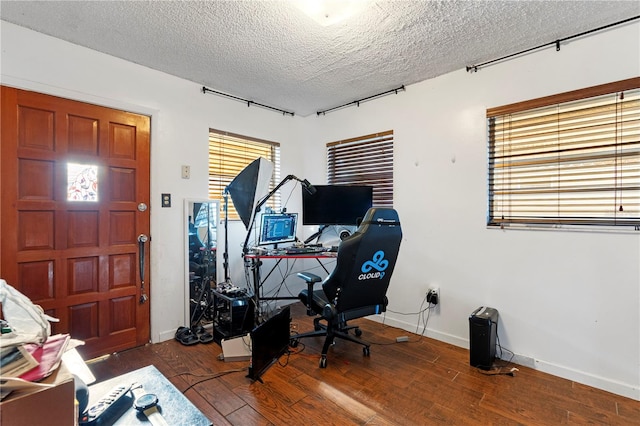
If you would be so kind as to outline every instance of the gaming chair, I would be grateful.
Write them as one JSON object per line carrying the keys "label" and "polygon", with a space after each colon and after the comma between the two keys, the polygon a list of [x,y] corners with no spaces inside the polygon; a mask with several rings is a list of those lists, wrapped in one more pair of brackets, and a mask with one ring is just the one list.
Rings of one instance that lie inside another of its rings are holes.
{"label": "gaming chair", "polygon": [[[317,275],[307,272],[303,272],[296,274],[307,283],[307,288],[302,290],[298,296],[307,308],[307,315],[317,316],[314,320],[314,331],[292,336],[291,345],[296,347],[299,339],[314,336],[326,336],[321,354],[320,367],[325,368],[327,364],[327,351],[337,337],[363,345],[363,352],[366,357],[370,355],[370,345],[358,338],[362,333],[358,327],[348,326],[347,322],[354,319],[384,312],[388,302],[386,293],[396,262],[402,237],[402,233],[398,214],[394,209],[373,207],[368,210],[363,220],[355,232],[340,243],[337,253],[335,269],[323,280]],[[321,288],[314,289],[314,285],[322,281]],[[352,329],[355,335],[349,334]]]}

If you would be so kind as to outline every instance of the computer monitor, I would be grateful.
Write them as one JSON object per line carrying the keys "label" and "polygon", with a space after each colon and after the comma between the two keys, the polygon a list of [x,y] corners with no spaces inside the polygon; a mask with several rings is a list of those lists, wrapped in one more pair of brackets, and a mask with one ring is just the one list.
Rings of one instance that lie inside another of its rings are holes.
{"label": "computer monitor", "polygon": [[288,242],[294,242],[296,239],[297,217],[297,213],[283,213],[279,214],[264,214],[262,215],[259,239],[258,245],[263,245],[276,244]]}
{"label": "computer monitor", "polygon": [[368,209],[372,207],[373,201],[373,187],[364,185],[314,185],[316,192],[312,195],[306,191],[302,190],[302,219],[304,225],[357,225],[359,219],[363,218]]}
{"label": "computer monitor", "polygon": [[253,380],[260,380],[260,377],[288,350],[290,338],[290,306],[285,306],[282,310],[263,323],[255,327],[250,333],[252,345],[251,356],[251,366],[249,367],[248,376]]}

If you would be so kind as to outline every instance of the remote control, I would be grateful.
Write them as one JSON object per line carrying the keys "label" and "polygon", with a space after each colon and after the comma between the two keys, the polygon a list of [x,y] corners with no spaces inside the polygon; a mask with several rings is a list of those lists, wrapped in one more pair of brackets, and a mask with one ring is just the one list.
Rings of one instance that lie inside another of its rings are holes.
{"label": "remote control", "polygon": [[131,387],[131,384],[127,385],[121,385],[113,388],[108,394],[103,397],[95,404],[90,407],[80,416],[79,423],[81,425],[85,425],[96,424],[101,416],[104,416],[108,411],[110,407],[114,407],[119,400],[126,394],[128,393]]}

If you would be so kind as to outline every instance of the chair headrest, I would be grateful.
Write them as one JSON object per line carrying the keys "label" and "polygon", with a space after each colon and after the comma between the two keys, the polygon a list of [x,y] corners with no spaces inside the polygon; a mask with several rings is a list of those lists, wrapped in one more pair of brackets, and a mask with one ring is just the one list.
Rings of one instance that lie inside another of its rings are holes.
{"label": "chair headrest", "polygon": [[389,208],[371,207],[367,212],[361,224],[393,225],[396,226],[400,224],[398,213],[395,209]]}

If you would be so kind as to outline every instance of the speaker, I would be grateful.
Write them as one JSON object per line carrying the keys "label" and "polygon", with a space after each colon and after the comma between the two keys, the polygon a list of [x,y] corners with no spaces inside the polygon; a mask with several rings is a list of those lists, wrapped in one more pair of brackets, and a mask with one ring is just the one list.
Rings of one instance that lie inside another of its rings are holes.
{"label": "speaker", "polygon": [[498,323],[498,310],[488,307],[479,307],[469,316],[470,350],[470,365],[485,370],[491,369],[495,358],[496,352],[497,327]]}
{"label": "speaker", "polygon": [[339,237],[341,241],[346,239],[351,235],[351,231],[347,229],[341,229],[339,232]]}
{"label": "speaker", "polygon": [[322,233],[318,238],[318,243],[323,245],[327,247],[334,246],[338,246],[340,242],[349,237],[355,232],[356,228],[355,226],[337,225],[332,225],[325,228]]}

